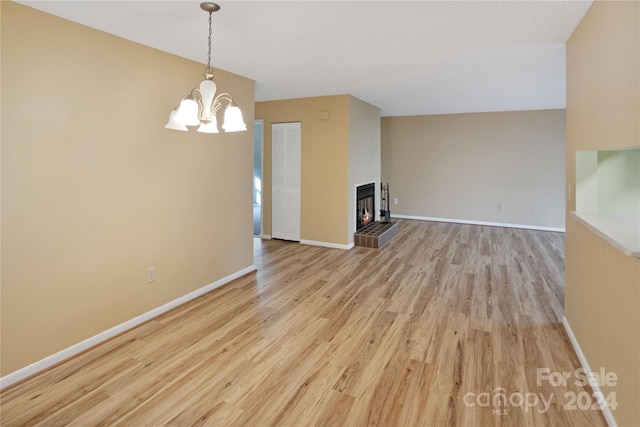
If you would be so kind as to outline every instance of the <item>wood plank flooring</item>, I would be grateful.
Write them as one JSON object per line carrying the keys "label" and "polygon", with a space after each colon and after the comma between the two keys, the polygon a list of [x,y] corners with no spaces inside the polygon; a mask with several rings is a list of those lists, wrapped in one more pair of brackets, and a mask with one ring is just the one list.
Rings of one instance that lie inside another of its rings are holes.
{"label": "wood plank flooring", "polygon": [[[400,234],[381,250],[358,248],[346,251],[275,241],[255,241],[255,262],[259,271],[238,279],[2,393],[0,414],[3,426],[201,426],[606,426],[600,410],[570,410],[570,393],[589,392],[571,381],[565,388],[538,381],[537,368],[549,368],[550,372],[573,373],[580,366],[562,327],[564,238],[562,233],[400,220]],[[549,402],[525,407],[523,398],[532,403],[534,395]]]}

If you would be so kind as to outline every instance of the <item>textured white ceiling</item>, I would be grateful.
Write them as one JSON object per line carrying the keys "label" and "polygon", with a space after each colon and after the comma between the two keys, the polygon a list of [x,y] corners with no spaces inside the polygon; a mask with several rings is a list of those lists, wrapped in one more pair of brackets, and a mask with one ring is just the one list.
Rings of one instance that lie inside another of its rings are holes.
{"label": "textured white ceiling", "polygon": [[[381,108],[383,116],[565,108],[565,43],[593,1],[562,1],[218,1],[222,9],[213,15],[213,66],[256,80],[256,101],[349,93]],[[199,1],[24,1],[20,3],[168,52],[200,62],[206,63],[208,15],[199,8]]]}

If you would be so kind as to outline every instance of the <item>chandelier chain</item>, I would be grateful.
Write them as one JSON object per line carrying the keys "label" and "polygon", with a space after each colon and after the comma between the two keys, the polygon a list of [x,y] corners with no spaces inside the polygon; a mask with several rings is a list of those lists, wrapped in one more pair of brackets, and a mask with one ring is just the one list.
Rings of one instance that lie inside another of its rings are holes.
{"label": "chandelier chain", "polygon": [[209,23],[208,44],[208,54],[207,67],[211,69],[211,61],[212,41],[212,13],[210,10],[209,15]]}

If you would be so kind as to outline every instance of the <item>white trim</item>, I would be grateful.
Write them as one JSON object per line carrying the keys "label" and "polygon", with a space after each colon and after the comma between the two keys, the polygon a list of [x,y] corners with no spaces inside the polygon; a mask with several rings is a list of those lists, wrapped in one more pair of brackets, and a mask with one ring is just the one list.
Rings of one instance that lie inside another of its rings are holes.
{"label": "white trim", "polygon": [[228,283],[238,278],[256,270],[255,264],[250,266],[185,295],[136,317],[62,350],[56,353],[0,378],[0,389],[4,388],[38,373],[73,356],[131,329],[168,311],[176,307]]}
{"label": "white trim", "polygon": [[[566,332],[582,366],[582,367],[589,376],[592,372],[592,371],[582,350],[570,326],[568,319],[563,315],[562,323]],[[610,409],[607,405],[599,405],[601,409],[609,427],[618,427],[617,423]],[[594,393],[595,394],[603,395],[596,381],[595,383],[591,385]]]}
{"label": "white trim", "polygon": [[300,243],[306,245],[317,246],[336,249],[349,250],[354,247],[354,243],[350,243],[346,245],[327,242],[323,242],[308,240],[300,240]]}
{"label": "white trim", "polygon": [[262,239],[267,240],[272,240],[272,236],[268,234],[263,234],[259,237]]}
{"label": "white trim", "polygon": [[516,224],[491,222],[454,219],[443,218],[427,217],[408,215],[391,214],[391,218],[408,219],[440,222],[455,223],[477,225],[492,226],[513,228],[537,230],[543,231],[566,232],[565,228],[552,227]]}

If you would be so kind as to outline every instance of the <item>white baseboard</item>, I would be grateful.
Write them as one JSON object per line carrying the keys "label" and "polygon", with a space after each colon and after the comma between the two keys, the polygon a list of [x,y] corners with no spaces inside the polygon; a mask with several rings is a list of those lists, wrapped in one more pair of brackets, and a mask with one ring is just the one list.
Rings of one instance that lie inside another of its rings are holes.
{"label": "white baseboard", "polygon": [[[566,332],[582,366],[587,374],[591,374],[592,371],[582,350],[571,328],[567,318],[563,315],[562,323]],[[600,405],[601,409],[609,427],[618,427],[617,423],[609,407],[605,405]],[[599,384],[595,383],[590,387],[592,387],[594,394],[602,394]]]}
{"label": "white baseboard", "polygon": [[272,240],[272,236],[268,234],[263,234],[259,237],[261,237],[261,239],[268,240]]}
{"label": "white baseboard", "polygon": [[107,340],[135,327],[180,305],[198,297],[212,290],[222,286],[242,276],[257,270],[254,264],[237,272],[223,278],[163,305],[113,327],[85,340],[60,351],[43,359],[0,378],[0,390],[17,382],[27,378],[76,355]]}
{"label": "white baseboard", "polygon": [[475,225],[491,226],[513,228],[537,230],[543,231],[566,232],[565,228],[550,227],[529,225],[502,223],[479,221],[475,221],[455,219],[442,218],[407,215],[392,214],[391,217],[393,218],[418,220],[440,222],[455,223]]}
{"label": "white baseboard", "polygon": [[336,249],[349,250],[354,247],[354,243],[350,243],[346,245],[326,242],[322,242],[309,240],[300,240],[300,243],[306,245],[317,246],[331,248]]}

